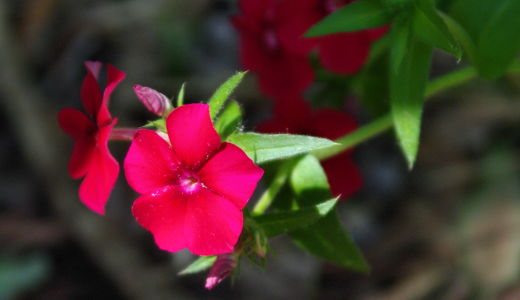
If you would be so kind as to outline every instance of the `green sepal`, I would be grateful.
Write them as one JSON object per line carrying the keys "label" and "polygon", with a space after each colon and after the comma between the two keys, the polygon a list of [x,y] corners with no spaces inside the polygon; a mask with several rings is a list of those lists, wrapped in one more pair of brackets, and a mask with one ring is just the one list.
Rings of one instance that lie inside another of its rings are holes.
{"label": "green sepal", "polygon": [[214,126],[217,132],[220,136],[222,141],[225,141],[229,136],[235,132],[240,129],[242,116],[240,107],[236,101],[231,101],[224,109],[214,123]]}
{"label": "green sepal", "polygon": [[336,145],[336,143],[327,139],[302,135],[282,134],[261,134],[248,132],[246,133],[238,133],[230,135],[227,141],[234,144],[239,147],[257,164],[259,164],[274,160],[283,159],[311,151],[316,149],[320,149]]}
{"label": "green sepal", "polygon": [[183,83],[180,90],[179,91],[176,104],[177,104],[177,107],[179,107],[183,105],[184,103],[184,98],[185,84],[187,83]]}

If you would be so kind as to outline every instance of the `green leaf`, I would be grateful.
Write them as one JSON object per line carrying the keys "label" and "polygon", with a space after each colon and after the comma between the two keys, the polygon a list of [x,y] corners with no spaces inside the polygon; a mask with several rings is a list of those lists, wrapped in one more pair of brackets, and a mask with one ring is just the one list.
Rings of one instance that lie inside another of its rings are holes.
{"label": "green leaf", "polygon": [[390,72],[390,90],[391,108],[395,130],[401,146],[407,160],[410,169],[413,167],[418,149],[421,121],[425,90],[431,63],[432,47],[427,45],[417,38],[411,37],[407,54],[404,58],[398,73]]}
{"label": "green leaf", "polygon": [[492,79],[495,79],[501,76],[506,72],[508,67],[518,55],[520,48],[520,1],[516,0],[508,0],[495,12],[480,34],[478,42],[478,66],[481,76]]}
{"label": "green leaf", "polygon": [[456,0],[451,6],[448,14],[462,26],[473,40],[474,41],[478,41],[481,33],[489,22],[492,17],[497,10],[501,6],[509,0],[480,0],[477,2],[474,0]]}
{"label": "green leaf", "polygon": [[455,56],[460,59],[462,55],[461,49],[458,42],[450,31],[443,19],[435,9],[433,1],[429,0],[418,0],[413,3],[415,4],[412,16],[412,28],[415,33],[428,44],[434,46],[454,55]]}
{"label": "green leaf", "polygon": [[210,110],[210,115],[212,120],[214,120],[220,110],[230,95],[236,87],[242,80],[247,71],[245,72],[239,72],[230,78],[223,84],[221,85],[213,95],[208,102]]}
{"label": "green leaf", "polygon": [[178,273],[178,275],[185,275],[197,273],[205,270],[210,268],[216,260],[217,256],[213,255],[214,256],[202,256],[192,263],[187,267],[185,269]]}
{"label": "green leaf", "polygon": [[177,99],[177,107],[179,107],[183,105],[184,101],[184,97],[185,83],[183,83],[179,92]]}
{"label": "green leaf", "polygon": [[462,26],[455,20],[448,15],[441,12],[438,12],[444,20],[449,29],[458,41],[461,47],[462,53],[468,60],[474,64],[476,64],[476,56],[477,50],[474,42],[470,36]]}
{"label": "green leaf", "polygon": [[281,134],[261,134],[248,132],[250,133],[240,133],[229,136],[227,141],[236,145],[242,149],[256,164],[259,164],[274,160],[287,158],[293,156],[317,149],[326,148],[337,144],[332,141],[322,138],[301,135]]}
{"label": "green leaf", "polygon": [[[325,259],[352,270],[368,273],[369,268],[360,251],[343,228],[338,218],[336,210],[334,208],[324,217],[312,224],[304,228],[295,230],[288,233],[292,240],[298,245],[315,256]],[[296,202],[298,207],[312,207],[321,202],[331,197],[327,178],[318,160],[311,155],[306,155],[301,158],[295,166],[292,173],[290,182],[292,189],[296,195]]]}
{"label": "green leaf", "polygon": [[304,36],[308,37],[312,37],[343,32],[349,32],[378,27],[388,24],[391,20],[392,14],[390,10],[378,0],[360,0],[351,3],[337,10],[323,19],[308,30]]}
{"label": "green leaf", "polygon": [[142,127],[147,128],[152,128],[154,127],[160,130],[161,131],[166,133],[167,131],[166,127],[165,118],[161,118],[153,121],[149,121],[145,126]]}
{"label": "green leaf", "polygon": [[257,224],[264,230],[266,237],[270,238],[287,233],[287,232],[307,226],[315,222],[324,216],[333,209],[339,197],[335,198],[336,199],[329,200],[314,206],[286,212],[278,212],[260,215],[255,217],[254,218]]}
{"label": "green leaf", "polygon": [[391,69],[394,73],[398,72],[401,65],[404,57],[406,53],[409,41],[411,35],[410,24],[410,20],[406,18],[398,18],[392,23],[391,30],[391,43],[390,56]]}
{"label": "green leaf", "polygon": [[242,117],[240,108],[237,102],[231,101],[225,108],[220,115],[216,121],[214,125],[217,132],[220,136],[223,141],[229,136],[239,129],[241,125],[241,119]]}

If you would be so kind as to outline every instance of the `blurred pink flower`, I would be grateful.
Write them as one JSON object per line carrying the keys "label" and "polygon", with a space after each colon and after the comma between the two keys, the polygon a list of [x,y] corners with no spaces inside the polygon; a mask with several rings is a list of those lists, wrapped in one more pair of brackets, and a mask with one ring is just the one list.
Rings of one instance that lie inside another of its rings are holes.
{"label": "blurred pink flower", "polygon": [[[243,67],[256,73],[260,89],[267,95],[272,97],[283,96],[294,93],[298,94],[305,90],[314,80],[314,71],[311,66],[307,55],[311,48],[290,51],[281,41],[281,30],[286,24],[289,16],[281,13],[279,9],[281,0],[242,0],[238,2],[242,13],[231,18],[232,23],[239,32],[240,61]],[[298,48],[295,41],[293,45]]]}
{"label": "blurred pink flower", "polygon": [[68,167],[69,174],[72,178],[77,179],[86,176],[81,185],[79,191],[80,200],[88,207],[99,214],[104,214],[104,207],[117,178],[119,171],[119,165],[107,148],[108,135],[118,119],[112,119],[107,107],[110,95],[119,82],[124,78],[125,74],[109,64],[107,66],[107,84],[102,96],[97,80],[102,63],[98,62],[84,62],[87,69],[87,75],[82,84],[81,91],[81,96],[87,115],[80,111],[72,108],[62,109],[58,114],[58,122],[63,131],[72,136],[74,140],[74,149]]}
{"label": "blurred pink flower", "polygon": [[211,122],[208,104],[191,104],[181,106],[172,111],[166,119],[166,125],[170,144],[153,131],[143,129],[137,131],[124,162],[125,173],[130,186],[142,195],[133,204],[132,211],[137,221],[154,235],[155,240],[160,248],[174,253],[186,247],[193,253],[199,255],[211,255],[231,252],[238,239],[243,226],[243,209],[256,187],[257,183],[263,174],[263,170],[254,164],[239,147],[226,142],[222,143]]}
{"label": "blurred pink flower", "polygon": [[[258,125],[257,130],[264,133],[286,133],[307,135],[327,138],[333,140],[353,131],[358,128],[357,121],[346,113],[326,108],[320,109],[314,112],[304,98],[296,97],[289,97],[291,98],[280,99],[275,102],[273,112],[274,118],[266,121]],[[360,189],[362,185],[362,179],[360,171],[351,158],[352,150],[347,151],[320,162],[327,176],[333,196],[335,197],[341,195],[343,199],[352,195]]]}

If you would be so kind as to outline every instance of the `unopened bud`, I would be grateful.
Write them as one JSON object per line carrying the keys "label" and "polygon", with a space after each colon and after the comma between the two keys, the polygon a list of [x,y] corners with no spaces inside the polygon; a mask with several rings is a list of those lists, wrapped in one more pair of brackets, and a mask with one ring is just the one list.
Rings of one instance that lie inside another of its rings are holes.
{"label": "unopened bud", "polygon": [[147,87],[143,87],[139,85],[135,85],[134,89],[138,97],[143,104],[153,113],[162,117],[166,111],[167,113],[171,108],[170,100],[163,94],[158,92],[155,90]]}
{"label": "unopened bud", "polygon": [[210,270],[206,283],[205,287],[208,289],[212,289],[214,287],[231,274],[234,269],[238,263],[238,255],[234,252],[230,252],[232,253],[227,253],[219,254],[216,260]]}

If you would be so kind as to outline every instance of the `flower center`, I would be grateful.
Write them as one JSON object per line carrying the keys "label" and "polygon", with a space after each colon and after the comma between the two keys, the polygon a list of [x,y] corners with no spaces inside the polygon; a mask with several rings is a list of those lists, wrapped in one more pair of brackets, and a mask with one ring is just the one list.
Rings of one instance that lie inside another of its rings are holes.
{"label": "flower center", "polygon": [[264,30],[263,35],[263,43],[265,48],[268,53],[274,54],[278,52],[279,46],[279,42],[276,36],[276,34],[274,28],[270,28],[268,27]]}
{"label": "flower center", "polygon": [[194,174],[190,172],[187,172],[182,175],[181,176],[179,182],[180,185],[182,190],[186,193],[191,193],[195,191],[199,188],[200,184],[199,185],[199,180]]}

